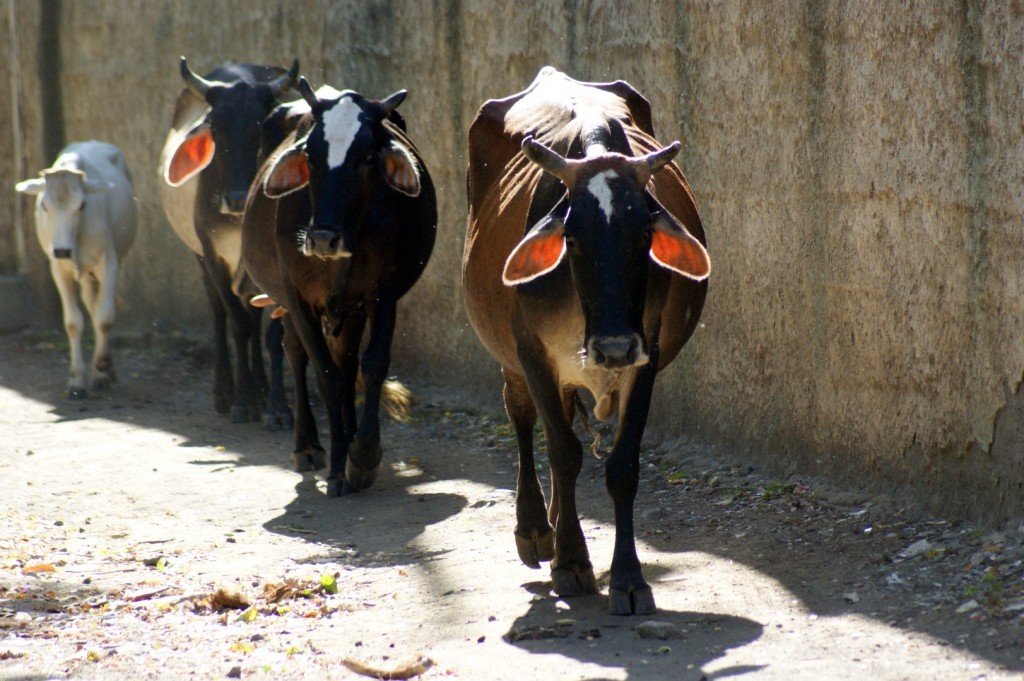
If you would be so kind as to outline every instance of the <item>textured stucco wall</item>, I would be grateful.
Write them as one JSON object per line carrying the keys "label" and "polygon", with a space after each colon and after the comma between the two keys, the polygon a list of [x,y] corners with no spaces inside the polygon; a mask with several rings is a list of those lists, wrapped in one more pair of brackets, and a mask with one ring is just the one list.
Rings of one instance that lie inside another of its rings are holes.
{"label": "textured stucco wall", "polygon": [[[544,0],[537,2],[309,0],[202,2],[181,0],[40,2],[14,0],[22,60],[21,113],[26,167],[31,173],[46,165],[38,54],[48,39],[59,41],[62,120],[66,139],[103,138],[121,145],[134,172],[140,200],[141,234],[125,266],[123,322],[132,327],[205,332],[207,319],[196,263],[171,232],[158,208],[156,162],[180,84],[175,60],[184,53],[197,71],[229,59],[286,64],[297,55],[307,78],[381,97],[403,86],[411,92],[402,110],[438,185],[441,221],[435,257],[402,309],[394,370],[443,376],[494,403],[500,385],[496,370],[467,325],[458,293],[464,216],[465,133],[480,102],[522,90],[545,63],[585,80],[627,79],[652,101],[659,137],[685,143],[679,161],[692,184],[708,233],[714,271],[703,326],[659,384],[650,426],[665,435],[692,434],[781,473],[817,473],[909,491],[932,508],[998,522],[1024,517],[1024,398],[1016,396],[1024,368],[1021,283],[1024,146],[1024,9],[1020,3],[925,2],[893,7],[883,2],[824,1],[628,3],[608,0]],[[42,317],[56,322],[42,258],[35,253],[30,267]],[[58,36],[40,37],[40,12],[59,14]],[[0,151],[0,180],[10,186],[12,158]],[[0,220],[1,249],[15,225]],[[0,134],[11,128],[10,115],[0,110]],[[9,71],[0,66],[0,88],[9,89]]]}

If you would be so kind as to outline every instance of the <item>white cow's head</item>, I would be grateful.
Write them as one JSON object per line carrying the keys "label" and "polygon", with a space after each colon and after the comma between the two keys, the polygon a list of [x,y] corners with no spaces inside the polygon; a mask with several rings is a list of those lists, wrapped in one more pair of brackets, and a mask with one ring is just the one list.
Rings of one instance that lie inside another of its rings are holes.
{"label": "white cow's head", "polygon": [[49,257],[75,260],[79,228],[87,194],[110,190],[113,186],[110,182],[88,179],[82,171],[66,168],[51,168],[41,172],[41,177],[20,182],[15,186],[18,192],[37,196],[35,213],[37,233],[41,244]]}

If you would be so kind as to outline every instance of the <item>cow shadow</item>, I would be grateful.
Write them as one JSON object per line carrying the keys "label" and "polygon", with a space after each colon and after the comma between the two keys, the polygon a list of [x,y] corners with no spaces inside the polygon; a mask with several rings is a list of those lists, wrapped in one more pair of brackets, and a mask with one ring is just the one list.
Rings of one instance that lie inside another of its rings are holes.
{"label": "cow shadow", "polygon": [[[536,654],[555,654],[607,669],[622,669],[628,678],[697,680],[730,677],[758,671],[764,667],[755,666],[729,667],[708,675],[702,669],[730,649],[750,644],[762,635],[763,625],[748,619],[724,614],[660,609],[655,615],[632,617],[615,616],[608,613],[606,593],[563,600],[551,593],[549,581],[523,583],[522,588],[534,595],[527,612],[515,620],[504,638],[507,643]],[[648,570],[653,578],[658,570]]]}

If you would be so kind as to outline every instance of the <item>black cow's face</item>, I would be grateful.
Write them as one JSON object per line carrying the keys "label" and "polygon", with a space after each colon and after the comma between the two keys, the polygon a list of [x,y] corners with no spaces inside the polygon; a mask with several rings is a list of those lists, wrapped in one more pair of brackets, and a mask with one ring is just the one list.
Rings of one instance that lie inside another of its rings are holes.
{"label": "black cow's face", "polygon": [[643,331],[643,318],[653,220],[634,174],[623,168],[609,167],[580,178],[580,182],[571,193],[568,213],[564,220],[564,234],[566,253],[585,320],[585,348],[587,360],[608,369],[644,364],[648,360],[646,340]]}
{"label": "black cow's face", "polygon": [[697,281],[706,278],[710,269],[705,248],[659,205],[645,187],[654,172],[668,162],[678,149],[677,144],[644,157],[634,158],[605,152],[580,160],[568,160],[528,138],[523,146],[526,156],[563,182],[569,197],[528,233],[508,257],[503,274],[505,285],[517,285],[532,281],[555,269],[564,257],[568,259],[574,285],[585,320],[584,350],[586,361],[612,370],[645,364],[649,359],[643,324],[649,269],[652,263]]}
{"label": "black cow's face", "polygon": [[321,88],[309,105],[315,121],[306,137],[276,157],[264,185],[265,192],[272,197],[285,195],[308,185],[312,207],[311,223],[300,238],[300,249],[304,255],[328,259],[348,258],[358,245],[366,214],[374,209],[373,202],[387,195],[378,191],[387,188],[412,197],[419,194],[419,171],[412,153],[387,131],[382,122],[405,95],[380,102],[368,100],[351,91],[338,92],[332,88]]}
{"label": "black cow's face", "polygon": [[266,85],[253,86],[243,82],[236,82],[229,85],[211,87],[206,94],[206,99],[211,108],[204,121],[216,150],[211,163],[214,181],[219,190],[219,195],[214,197],[219,211],[225,214],[240,214],[243,210],[248,189],[256,174],[260,142],[260,127],[263,120],[276,104],[275,96]]}

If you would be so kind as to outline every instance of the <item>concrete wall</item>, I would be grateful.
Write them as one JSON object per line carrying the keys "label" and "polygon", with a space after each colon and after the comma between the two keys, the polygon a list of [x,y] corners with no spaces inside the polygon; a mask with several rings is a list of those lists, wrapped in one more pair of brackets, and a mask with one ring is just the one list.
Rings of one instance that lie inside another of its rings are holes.
{"label": "concrete wall", "polygon": [[[661,140],[682,139],[680,163],[693,186],[709,237],[714,272],[703,325],[659,385],[650,427],[667,436],[691,434],[781,474],[818,474],[912,493],[931,508],[999,523],[1023,517],[1024,399],[1017,395],[1024,370],[1022,259],[1024,140],[1024,10],[1021,3],[927,2],[904,4],[836,0],[624,3],[616,0],[541,0],[529,3],[390,0],[100,1],[12,0],[21,62],[19,96],[22,163],[31,174],[48,164],[47,140],[101,138],[121,145],[136,175],[143,228],[123,275],[124,323],[137,329],[205,331],[207,321],[197,265],[167,227],[158,205],[156,163],[178,89],[177,56],[184,53],[197,71],[229,59],[286,64],[296,55],[307,78],[381,97],[403,86],[411,92],[402,110],[439,186],[441,221],[435,258],[402,309],[395,371],[456,378],[460,387],[494,399],[500,386],[496,369],[466,324],[459,293],[464,218],[465,133],[480,102],[521,90],[546,63],[584,80],[626,79],[651,99]],[[58,324],[44,263],[31,236],[27,267],[40,320]],[[0,217],[0,275],[17,266],[9,255],[15,222]],[[7,145],[0,152],[0,184],[12,186],[18,164]],[[0,106],[0,137],[14,131],[11,114]],[[0,91],[9,92],[12,74],[0,58]],[[0,215],[14,215],[12,195],[0,193]],[[8,0],[0,17],[0,42],[8,36]],[[57,62],[58,78],[40,77]]]}

